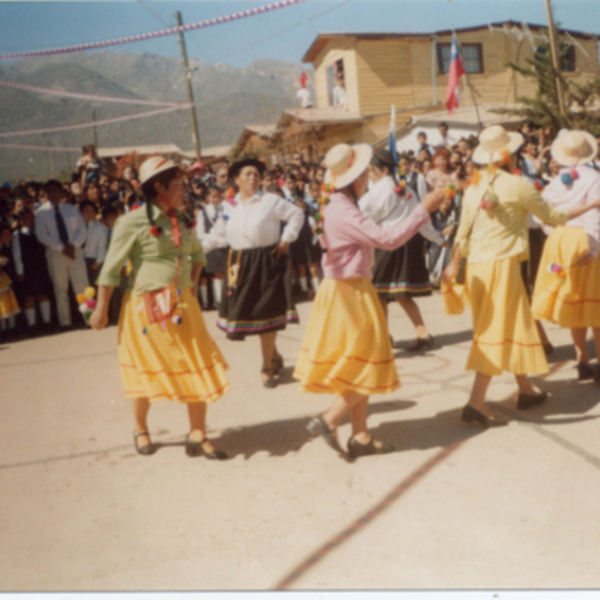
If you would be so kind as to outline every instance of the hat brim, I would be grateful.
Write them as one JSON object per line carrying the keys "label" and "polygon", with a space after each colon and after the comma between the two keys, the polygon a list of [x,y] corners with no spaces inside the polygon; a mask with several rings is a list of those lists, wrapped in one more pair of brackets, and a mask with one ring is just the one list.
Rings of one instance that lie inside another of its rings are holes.
{"label": "hat brim", "polygon": [[161,173],[171,169],[179,169],[182,173],[184,172],[181,166],[175,163],[169,159],[165,159],[165,163],[144,178],[140,177],[140,186],[143,185],[154,178]]}
{"label": "hat brim", "polygon": [[266,169],[265,163],[257,159],[247,158],[236,162],[229,167],[228,173],[228,177],[231,179],[237,177],[242,169],[247,166],[253,166],[258,169],[258,170],[262,178]]}
{"label": "hat brim", "polygon": [[372,159],[373,155],[372,147],[368,144],[356,144],[351,147],[355,153],[354,160],[351,167],[341,175],[334,175],[328,168],[324,177],[324,183],[333,185],[337,189],[341,189],[349,185],[359,177],[368,167]]}
{"label": "hat brim", "polygon": [[482,150],[480,146],[475,149],[470,160],[480,165],[485,165],[502,161],[504,157],[504,152],[507,151],[512,155],[516,153],[519,148],[523,145],[524,138],[520,133],[514,132],[507,132],[510,139],[507,145],[495,152],[491,153]]}
{"label": "hat brim", "polygon": [[598,144],[594,136],[588,133],[581,131],[590,145],[591,150],[589,154],[576,158],[565,153],[560,146],[560,135],[555,139],[551,147],[551,157],[562,166],[573,168],[579,166],[584,165],[592,161],[596,156],[598,152]]}

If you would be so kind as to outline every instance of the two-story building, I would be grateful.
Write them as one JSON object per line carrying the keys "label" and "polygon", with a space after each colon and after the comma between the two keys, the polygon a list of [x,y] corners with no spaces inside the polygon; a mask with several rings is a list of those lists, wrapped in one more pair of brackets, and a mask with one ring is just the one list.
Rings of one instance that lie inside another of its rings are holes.
{"label": "two-story building", "polygon": [[[467,76],[462,78],[461,107],[482,107],[488,116],[493,108],[514,105],[519,97],[535,95],[535,82],[518,74],[507,65],[510,61],[524,67],[547,40],[547,29],[541,26],[510,21],[475,27],[426,33],[324,33],[319,35],[301,60],[314,66],[316,108],[284,111],[267,146],[279,156],[301,148],[308,157],[320,156],[332,145],[341,141],[377,144],[388,135],[391,106],[395,106],[399,128],[410,122],[412,118],[444,109],[452,36],[456,34]],[[561,29],[559,33],[566,54],[562,66],[564,74],[581,84],[600,76],[598,35]],[[336,87],[341,76],[345,84],[346,107],[336,106]],[[452,128],[451,118],[448,114],[446,119]]]}

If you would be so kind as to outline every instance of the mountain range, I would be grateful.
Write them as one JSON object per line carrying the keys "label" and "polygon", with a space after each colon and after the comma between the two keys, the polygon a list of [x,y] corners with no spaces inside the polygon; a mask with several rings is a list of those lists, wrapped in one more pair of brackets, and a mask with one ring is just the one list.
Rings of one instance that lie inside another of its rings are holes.
{"label": "mountain range", "polygon": [[[242,69],[220,64],[209,65],[191,58],[190,65],[202,147],[234,144],[247,124],[275,123],[283,110],[297,105],[295,95],[302,66],[268,59],[257,61]],[[180,59],[146,54],[102,52],[90,54],[80,53],[28,59],[9,65],[0,65],[0,80],[8,81],[65,91],[105,96],[166,101],[187,101],[184,69]],[[0,132],[20,131],[89,122],[94,111],[98,120],[152,110],[154,107],[132,106],[43,95],[0,86]],[[98,147],[174,143],[183,149],[193,149],[189,110],[181,111],[97,128]],[[74,153],[38,151],[0,148],[0,181],[14,181],[21,178],[41,179],[68,173],[79,156]],[[0,137],[0,144],[77,147],[94,141],[91,128],[70,131],[13,137]]]}

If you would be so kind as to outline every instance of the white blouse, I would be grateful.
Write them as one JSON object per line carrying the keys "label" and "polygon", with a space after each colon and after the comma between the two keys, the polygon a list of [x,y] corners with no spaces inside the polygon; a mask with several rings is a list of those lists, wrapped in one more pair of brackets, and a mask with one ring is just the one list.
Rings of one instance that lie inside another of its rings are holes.
{"label": "white blouse", "polygon": [[[402,198],[394,191],[396,184],[391,176],[385,176],[371,187],[367,193],[359,200],[358,205],[363,214],[385,229],[390,229],[403,220],[420,204],[416,198],[415,192],[406,186],[406,196]],[[418,230],[426,239],[438,245],[444,244],[445,240],[441,234],[433,228],[432,223],[429,221]]]}
{"label": "white blouse", "polygon": [[109,237],[109,228],[104,224],[96,220],[92,220],[87,227],[87,235],[84,250],[84,258],[94,259],[96,263],[103,264],[107,252]]}
{"label": "white blouse", "polygon": [[[256,248],[274,245],[282,241],[290,243],[296,240],[304,222],[304,212],[298,207],[275,194],[259,192],[245,201],[241,200],[239,194],[235,197],[235,206],[226,202],[225,210],[208,235],[201,240],[204,251],[208,252],[214,248],[229,246],[235,250]],[[287,223],[281,234],[281,222]]]}

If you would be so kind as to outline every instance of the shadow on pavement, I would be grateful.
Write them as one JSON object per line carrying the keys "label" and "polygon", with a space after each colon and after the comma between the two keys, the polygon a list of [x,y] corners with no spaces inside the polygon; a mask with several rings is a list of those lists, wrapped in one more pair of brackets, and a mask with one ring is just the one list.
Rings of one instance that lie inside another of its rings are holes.
{"label": "shadow on pavement", "polygon": [[[306,426],[313,415],[285,420],[275,421],[225,430],[219,438],[211,438],[217,447],[226,451],[231,458],[242,454],[247,460],[258,452],[265,451],[271,456],[284,456],[290,452],[298,452],[305,443],[313,439],[306,430]],[[409,400],[391,400],[375,403],[369,407],[369,415],[404,410],[412,407],[417,403]]]}
{"label": "shadow on pavement", "polygon": [[[472,341],[472,329],[434,336],[435,347],[432,350],[438,349],[442,347]],[[413,339],[398,341],[394,341],[393,349],[401,352],[394,354],[395,358],[417,355],[417,356],[425,354],[427,352],[417,352],[415,353],[407,352],[407,348],[411,346],[415,341],[414,337]]]}

